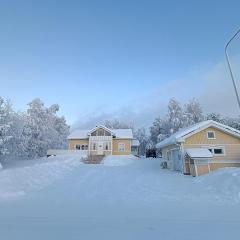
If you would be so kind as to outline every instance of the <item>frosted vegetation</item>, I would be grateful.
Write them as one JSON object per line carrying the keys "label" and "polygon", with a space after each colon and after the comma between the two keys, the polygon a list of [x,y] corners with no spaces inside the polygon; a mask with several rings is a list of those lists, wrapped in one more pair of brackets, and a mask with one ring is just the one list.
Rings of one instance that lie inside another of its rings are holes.
{"label": "frosted vegetation", "polygon": [[26,112],[18,112],[14,111],[10,102],[1,97],[0,98],[0,159],[1,161],[12,158],[19,159],[23,158],[26,159],[30,159],[45,156],[46,152],[49,148],[57,148],[61,149],[66,147],[66,138],[69,133],[69,128],[64,117],[60,117],[56,114],[59,110],[59,106],[55,104],[49,107],[45,107],[43,102],[39,99],[36,99],[29,103]]}
{"label": "frosted vegetation", "polygon": [[[28,104],[28,109],[24,112],[20,112],[14,111],[10,101],[0,97],[0,162],[7,159],[30,159],[45,156],[48,149],[63,149],[67,147],[66,139],[69,133],[69,127],[66,122],[65,118],[57,115],[60,105],[54,104],[47,108],[40,99],[35,99]],[[191,99],[187,104],[182,104],[172,97],[169,102],[167,109],[167,113],[164,115],[159,112],[159,116],[155,119],[149,129],[143,128],[136,129],[133,122],[125,121],[119,121],[118,119],[108,120],[104,121],[104,125],[111,129],[128,128],[133,129],[134,135],[140,142],[140,154],[144,155],[146,148],[150,148],[154,147],[156,143],[166,138],[180,129],[207,119],[212,119],[240,130],[240,123],[239,118],[234,118],[224,117],[216,113],[211,113],[204,116],[200,103],[195,99]]]}
{"label": "frosted vegetation", "polygon": [[195,99],[190,100],[187,104],[182,104],[175,99],[171,98],[168,105],[167,114],[157,117],[153,122],[152,126],[150,126],[149,132],[144,128],[139,129],[135,131],[135,136],[140,142],[140,153],[144,154],[146,148],[151,148],[155,146],[159,142],[163,140],[171,135],[181,129],[202,121],[205,120],[213,120],[240,130],[240,119],[236,118],[224,117],[217,113],[204,114],[201,106],[199,102]]}

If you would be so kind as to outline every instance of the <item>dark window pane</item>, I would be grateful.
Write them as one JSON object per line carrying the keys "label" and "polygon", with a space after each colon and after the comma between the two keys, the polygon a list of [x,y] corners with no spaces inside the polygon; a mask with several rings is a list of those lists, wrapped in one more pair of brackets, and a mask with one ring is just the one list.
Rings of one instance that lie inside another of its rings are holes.
{"label": "dark window pane", "polygon": [[221,148],[217,149],[218,148],[215,149],[214,150],[214,154],[223,154],[223,149],[219,149]]}
{"label": "dark window pane", "polygon": [[215,138],[215,136],[214,132],[208,132],[208,138]]}

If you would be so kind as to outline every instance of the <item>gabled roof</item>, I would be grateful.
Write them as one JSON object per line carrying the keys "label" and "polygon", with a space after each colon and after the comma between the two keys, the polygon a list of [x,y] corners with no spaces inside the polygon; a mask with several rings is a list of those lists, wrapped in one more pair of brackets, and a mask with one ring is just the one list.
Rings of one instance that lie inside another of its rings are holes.
{"label": "gabled roof", "polygon": [[104,126],[99,126],[89,130],[83,130],[77,129],[71,132],[67,139],[88,139],[90,134],[94,131],[99,128],[103,128],[108,131],[112,133],[113,136],[115,136],[115,138],[130,139],[134,138],[133,137],[133,134],[132,129],[109,129]]}
{"label": "gabled roof", "polygon": [[73,130],[70,135],[69,135],[67,139],[87,139],[89,138],[88,134],[90,130],[85,130],[75,129],[77,130]]}
{"label": "gabled roof", "polygon": [[88,134],[90,135],[92,132],[96,131],[96,130],[101,128],[105,130],[113,135],[114,135],[114,132],[110,129],[102,125],[98,125],[100,126],[97,126],[94,128],[90,130],[89,130]]}
{"label": "gabled roof", "polygon": [[156,145],[156,147],[161,149],[162,148],[170,145],[179,143],[184,142],[184,140],[188,137],[205,129],[209,127],[213,127],[231,135],[236,137],[240,138],[240,131],[226,125],[216,122],[212,120],[206,120],[208,121],[203,121],[201,122],[186,128],[180,130],[164,140],[160,142]]}

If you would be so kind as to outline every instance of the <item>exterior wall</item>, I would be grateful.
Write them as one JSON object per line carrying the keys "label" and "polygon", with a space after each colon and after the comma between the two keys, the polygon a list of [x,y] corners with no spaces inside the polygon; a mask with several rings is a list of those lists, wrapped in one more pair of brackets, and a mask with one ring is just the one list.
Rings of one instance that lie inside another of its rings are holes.
{"label": "exterior wall", "polygon": [[212,163],[208,164],[210,165],[210,170],[213,171],[220,168],[229,167],[240,167],[240,163]]}
{"label": "exterior wall", "polygon": [[[115,155],[130,155],[131,153],[131,139],[113,139],[112,142],[112,146],[113,150],[112,154]],[[88,145],[89,149],[90,147],[89,140],[87,139],[78,139],[74,140],[73,139],[69,140],[69,150],[76,150],[76,145]],[[119,152],[118,149],[118,143],[124,143],[125,145],[125,152]],[[111,154],[111,151],[104,151],[104,155],[108,155]],[[97,155],[97,151],[91,151],[91,155]]]}
{"label": "exterior wall", "polygon": [[[113,150],[112,154],[115,155],[130,155],[131,153],[131,141],[133,140],[129,139],[113,139],[112,150]],[[125,152],[119,152],[118,149],[118,144],[120,143],[124,143],[125,145]]]}
{"label": "exterior wall", "polygon": [[[209,162],[210,171],[213,171],[220,168],[229,167],[240,167],[240,139],[224,132],[217,129],[211,127],[204,130],[191,136],[185,140],[185,141],[184,145],[183,143],[184,149],[190,148],[213,147],[223,147],[224,151],[224,155],[214,155],[212,159]],[[197,166],[198,175],[200,175],[208,172],[207,167],[208,166],[202,167],[204,166]],[[207,132],[210,131],[214,131],[215,133],[215,139],[208,139],[207,136]],[[186,165],[186,161],[185,161],[185,167]]]}
{"label": "exterior wall", "polygon": [[[240,163],[240,139],[237,138],[221,131],[213,128],[208,128],[206,129],[193,135],[186,139],[185,143],[183,144],[185,149],[188,148],[210,147],[223,147],[224,149],[224,154],[222,155],[214,155],[211,161],[214,162],[226,162],[239,161]],[[214,131],[215,133],[215,139],[208,139],[207,136],[207,132],[210,131]]]}
{"label": "exterior wall", "polygon": [[179,146],[174,144],[175,145],[170,145],[163,148],[162,150],[162,154],[163,160],[164,158],[167,162],[167,166],[169,169],[173,169],[173,164],[171,156],[171,150],[176,149],[176,148],[179,149],[181,148]]}
{"label": "exterior wall", "polygon": [[72,139],[70,140],[69,141],[69,150],[76,150],[76,145],[89,145],[89,140],[87,139],[78,139],[74,140],[76,139]]}
{"label": "exterior wall", "polygon": [[[106,155],[111,155],[111,150],[104,150],[103,153],[103,155],[108,156]],[[95,151],[91,150],[90,153],[90,155],[98,155],[98,151]]]}
{"label": "exterior wall", "polygon": [[[189,137],[185,140],[185,143],[186,145],[191,144],[226,144],[224,143],[233,144],[240,144],[240,139],[237,138],[215,128],[210,127],[206,129]],[[207,136],[207,132],[210,131],[214,131],[215,133],[215,139],[208,139]]]}
{"label": "exterior wall", "polygon": [[208,173],[209,173],[209,168],[208,164],[203,164],[205,165],[197,165],[196,167],[198,176]]}

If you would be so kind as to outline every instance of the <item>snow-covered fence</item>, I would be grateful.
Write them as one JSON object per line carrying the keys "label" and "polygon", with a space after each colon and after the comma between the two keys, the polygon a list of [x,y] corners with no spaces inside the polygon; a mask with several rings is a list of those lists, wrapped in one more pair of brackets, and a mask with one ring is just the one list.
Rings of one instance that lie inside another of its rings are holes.
{"label": "snow-covered fence", "polygon": [[86,156],[88,155],[88,151],[86,150],[65,150],[53,149],[49,149],[47,152],[47,156],[52,156],[67,155],[73,155]]}

